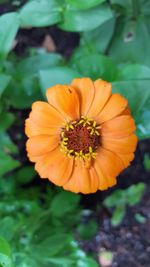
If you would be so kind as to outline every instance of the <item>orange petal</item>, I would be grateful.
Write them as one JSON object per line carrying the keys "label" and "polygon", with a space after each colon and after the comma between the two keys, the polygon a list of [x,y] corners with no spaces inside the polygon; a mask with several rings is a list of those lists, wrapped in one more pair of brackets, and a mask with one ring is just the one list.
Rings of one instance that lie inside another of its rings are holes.
{"label": "orange petal", "polygon": [[102,190],[106,190],[109,186],[109,184],[107,178],[108,177],[105,177],[103,173],[100,165],[98,161],[96,160],[95,159],[94,166],[94,167],[98,176],[99,180],[99,185],[98,189]]}
{"label": "orange petal", "polygon": [[101,147],[98,152],[96,159],[96,160],[100,166],[103,173],[106,178],[107,176],[108,184],[110,186],[112,181],[112,177],[116,177],[124,168],[124,165],[122,161],[116,154]]}
{"label": "orange petal", "polygon": [[131,115],[131,110],[128,108],[127,108],[119,115]]}
{"label": "orange petal", "polygon": [[117,154],[119,158],[120,157],[126,169],[130,164],[130,163],[134,158],[134,153],[129,153],[131,154]]}
{"label": "orange petal", "polygon": [[29,137],[40,135],[56,135],[60,134],[61,130],[61,129],[54,127],[44,127],[40,126],[35,122],[31,119],[26,119],[25,124],[25,134]]}
{"label": "orange petal", "polygon": [[134,121],[132,117],[127,115],[121,115],[123,116],[119,116],[112,119],[103,123],[101,129],[101,135],[107,137],[117,138],[121,138],[132,134],[135,130],[136,129]]}
{"label": "orange petal", "polygon": [[91,192],[93,193],[97,191],[99,187],[99,179],[95,169],[91,166],[89,169],[91,184]]}
{"label": "orange petal", "polygon": [[[58,134],[60,131],[61,126],[62,126],[65,121],[64,119],[59,112],[58,112],[51,106],[48,103],[40,101],[36,101],[38,102],[33,103],[32,107],[32,111],[30,113],[29,117],[26,121],[25,127],[25,131],[28,137],[30,137],[36,135],[36,133],[39,134]],[[44,130],[45,128],[45,132]]]}
{"label": "orange petal", "polygon": [[67,183],[63,186],[64,188],[65,189],[71,191],[75,193],[80,193],[87,194],[92,193],[97,191],[98,187],[98,181],[96,173],[94,169],[92,167],[90,171],[89,170],[89,169],[85,167],[85,165],[83,161],[77,160],[75,163],[75,164],[72,175]]}
{"label": "orange petal", "polygon": [[60,147],[59,147],[54,150],[50,152],[46,155],[41,158],[35,165],[35,169],[39,174],[42,178],[47,178],[52,182],[55,184],[60,186],[67,182],[71,175],[72,174],[73,166],[74,159],[72,158],[67,157],[64,153],[60,151]]}
{"label": "orange petal", "polygon": [[104,135],[101,139],[103,149],[104,148],[108,150],[112,151],[116,153],[124,154],[133,153],[135,151],[137,143],[137,139],[136,135],[132,134],[132,135],[122,138],[112,138],[104,137]]}
{"label": "orange petal", "polygon": [[78,119],[80,114],[79,113],[79,99],[75,89],[72,87],[68,85],[55,85],[47,90],[46,95],[49,103],[57,110],[66,118],[70,120],[71,119]]}
{"label": "orange petal", "polygon": [[120,114],[126,108],[128,104],[128,102],[125,98],[118,94],[113,94],[109,99],[108,101],[102,110],[97,116],[96,119],[99,124],[100,124],[113,118]]}
{"label": "orange petal", "polygon": [[40,136],[34,136],[28,139],[28,140],[26,144],[26,148],[28,153],[33,156],[40,156],[45,154],[51,151],[57,147],[58,146],[60,137],[56,135],[57,136],[42,135],[38,135]]}
{"label": "orange petal", "polygon": [[43,155],[39,156],[35,156],[31,155],[28,153],[27,155],[30,161],[32,162],[36,162],[42,159]]}
{"label": "orange petal", "polygon": [[94,166],[96,170],[99,175],[100,184],[99,188],[100,190],[104,190],[115,185],[116,183],[116,176],[125,168],[123,163],[121,159],[116,155],[110,151],[108,151],[102,148],[100,148],[97,155],[94,165]]}
{"label": "orange petal", "polygon": [[111,84],[107,82],[100,79],[99,79],[94,82],[95,92],[95,96],[89,111],[88,112],[88,116],[91,118],[93,118],[98,115],[108,100],[111,94],[112,88]]}
{"label": "orange petal", "polygon": [[74,79],[71,84],[76,90],[79,96],[80,101],[81,105],[81,111],[80,109],[81,115],[86,115],[89,109],[94,98],[95,90],[94,85],[91,79],[89,78],[76,78],[78,79]]}

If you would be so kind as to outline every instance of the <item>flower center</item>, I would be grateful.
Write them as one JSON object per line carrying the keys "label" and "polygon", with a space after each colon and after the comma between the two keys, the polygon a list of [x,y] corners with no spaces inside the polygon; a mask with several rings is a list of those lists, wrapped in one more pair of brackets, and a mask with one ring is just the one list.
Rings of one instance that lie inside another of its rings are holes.
{"label": "flower center", "polygon": [[74,156],[76,158],[85,159],[89,159],[97,157],[95,152],[100,144],[100,133],[99,131],[100,127],[93,119],[89,119],[86,117],[82,116],[80,120],[78,121],[72,121],[66,124],[65,125],[62,129],[61,136],[61,147],[63,151],[66,155],[70,156]]}

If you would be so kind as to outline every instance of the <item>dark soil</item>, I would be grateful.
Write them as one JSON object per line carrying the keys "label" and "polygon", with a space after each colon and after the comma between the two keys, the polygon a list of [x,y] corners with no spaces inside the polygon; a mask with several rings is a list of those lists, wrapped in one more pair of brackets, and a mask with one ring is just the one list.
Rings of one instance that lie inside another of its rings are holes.
{"label": "dark soil", "polygon": [[[110,223],[110,214],[104,208],[96,213],[97,218],[100,225],[98,232],[94,238],[90,242],[88,241],[82,243],[82,247],[88,252],[93,252],[93,253],[97,252],[97,256],[104,250],[113,252],[113,259],[111,267],[149,267],[150,265],[150,204],[150,188],[148,183],[147,185],[147,190],[144,196],[142,201],[137,205],[133,207],[128,207],[126,213],[125,217],[121,225],[117,227],[112,227]],[[138,223],[134,216],[137,212],[142,215],[146,218],[146,223]],[[120,180],[122,177],[120,174]],[[131,182],[132,185],[132,179]]]}
{"label": "dark soil", "polygon": [[[114,257],[111,266],[114,267],[150,267],[150,242],[149,238],[150,234],[150,188],[149,175],[145,170],[143,166],[143,161],[144,153],[150,152],[150,140],[139,143],[136,153],[136,156],[134,161],[129,168],[122,173],[119,177],[117,186],[105,192],[98,192],[98,193],[86,196],[82,196],[82,205],[87,208],[93,209],[99,225],[99,229],[97,235],[92,240],[83,242],[82,245],[85,250],[86,251],[95,253],[104,248],[113,252]],[[57,52],[61,53],[66,57],[70,56],[73,50],[79,44],[79,34],[63,32],[55,27],[45,27],[47,28],[35,29],[21,29],[18,34],[17,38],[18,42],[15,51],[17,55],[21,56],[27,54],[30,47],[40,47],[46,34],[50,34],[52,38],[53,38],[57,48]],[[125,188],[137,182],[145,182],[147,185],[147,190],[143,198],[142,202],[132,208],[128,206],[125,218],[120,226],[115,228],[110,225],[110,214],[107,210],[103,208],[95,210],[96,205],[101,203],[104,198],[113,191],[119,188]],[[26,138],[23,133],[24,131],[24,120],[29,112],[13,110],[17,117],[17,121],[21,121],[21,124],[16,124],[10,129],[9,133],[14,141],[20,147],[20,153],[19,158],[23,164],[29,164],[25,154],[25,142]],[[135,213],[139,213],[146,217],[146,223],[141,224],[136,221],[134,217]],[[20,133],[23,138],[19,139]],[[7,11],[5,7],[5,12]]]}

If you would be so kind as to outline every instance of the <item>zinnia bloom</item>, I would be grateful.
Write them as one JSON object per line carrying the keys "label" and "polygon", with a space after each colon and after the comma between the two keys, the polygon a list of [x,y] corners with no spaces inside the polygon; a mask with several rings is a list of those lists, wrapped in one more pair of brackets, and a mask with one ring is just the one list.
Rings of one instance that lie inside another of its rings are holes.
{"label": "zinnia bloom", "polygon": [[135,129],[135,124],[128,107],[128,102],[124,97],[119,94],[112,94],[112,88],[110,83],[99,79],[94,82],[88,78],[78,78],[73,80],[70,85],[57,85],[48,89],[46,93],[48,103],[40,101],[33,103],[31,112],[26,122],[25,132],[29,139],[28,140],[26,146],[27,151],[30,161],[35,162],[35,169],[42,178],[47,178],[56,185],[61,186],[65,189],[76,193],[80,192],[86,194],[95,192],[98,190],[104,190],[116,184],[116,176],[131,163],[134,157],[134,153],[137,143],[137,138],[134,133]]}

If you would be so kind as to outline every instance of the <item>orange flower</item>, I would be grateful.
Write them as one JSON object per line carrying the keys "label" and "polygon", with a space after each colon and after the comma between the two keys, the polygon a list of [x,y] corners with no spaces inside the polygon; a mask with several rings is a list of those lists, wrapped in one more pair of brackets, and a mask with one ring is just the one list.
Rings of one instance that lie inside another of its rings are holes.
{"label": "orange flower", "polygon": [[134,153],[137,143],[137,138],[134,133],[135,129],[135,124],[128,108],[128,101],[119,94],[112,94],[111,84],[98,78],[95,82],[88,78],[79,78],[73,80],[71,85],[57,85],[48,89],[46,93],[48,103],[40,101],[33,103],[31,112],[26,122],[25,132],[29,138],[26,145],[28,156],[31,162],[35,162],[35,169],[42,178],[47,178],[56,185],[63,186],[64,189],[77,193],[81,192],[85,194],[96,192],[98,190],[104,190],[116,184],[116,176],[131,163],[134,157]]}

